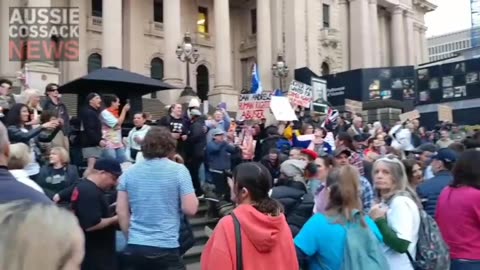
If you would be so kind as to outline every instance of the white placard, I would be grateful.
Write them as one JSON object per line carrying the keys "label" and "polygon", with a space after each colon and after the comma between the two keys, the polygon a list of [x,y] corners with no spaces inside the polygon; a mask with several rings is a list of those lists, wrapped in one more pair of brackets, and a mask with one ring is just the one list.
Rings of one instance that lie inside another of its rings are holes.
{"label": "white placard", "polygon": [[270,107],[276,120],[279,121],[297,121],[298,119],[295,113],[295,112],[291,106],[289,99],[287,97],[279,96],[272,96],[271,98]]}
{"label": "white placard", "polygon": [[312,90],[313,92],[312,86],[311,86],[295,80],[291,82],[288,93],[288,97],[291,103],[295,104],[293,105],[301,106],[305,108],[310,108],[310,105],[312,101]]}

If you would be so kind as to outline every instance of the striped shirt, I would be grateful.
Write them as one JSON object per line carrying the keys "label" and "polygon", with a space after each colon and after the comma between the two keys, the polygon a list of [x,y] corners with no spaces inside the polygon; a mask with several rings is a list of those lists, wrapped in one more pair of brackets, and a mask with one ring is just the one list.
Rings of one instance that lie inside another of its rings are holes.
{"label": "striped shirt", "polygon": [[189,172],[185,166],[174,162],[166,158],[158,159],[147,160],[137,163],[128,169],[120,178],[120,182],[117,190],[127,192],[131,211],[130,225],[128,235],[128,244],[142,245],[163,248],[179,248],[179,236],[181,212],[181,197],[194,193],[194,190]]}

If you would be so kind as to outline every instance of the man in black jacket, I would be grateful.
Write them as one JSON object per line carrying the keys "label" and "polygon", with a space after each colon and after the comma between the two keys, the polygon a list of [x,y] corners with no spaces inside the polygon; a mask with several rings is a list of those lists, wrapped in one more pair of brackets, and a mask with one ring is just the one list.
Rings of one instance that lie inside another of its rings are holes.
{"label": "man in black jacket", "polygon": [[58,84],[51,83],[46,86],[45,92],[47,97],[42,107],[44,111],[52,111],[56,117],[62,121],[62,130],[65,136],[69,136],[70,125],[69,120],[70,122],[70,116],[68,115],[68,111],[64,103],[62,103],[58,89]]}
{"label": "man in black jacket", "polygon": [[190,112],[191,123],[189,126],[189,132],[188,137],[186,141],[186,147],[185,151],[186,155],[186,165],[191,175],[193,185],[197,196],[201,196],[203,193],[200,182],[199,175],[199,171],[200,167],[204,160],[204,156],[206,144],[205,124],[202,120],[202,115],[200,111],[196,109],[192,109]]}
{"label": "man in black jacket", "polygon": [[79,118],[81,122],[81,133],[80,138],[82,149],[83,158],[87,160],[87,168],[84,175],[87,176],[93,168],[94,165],[97,158],[100,158],[102,153],[102,148],[105,147],[106,143],[102,138],[102,125],[99,116],[102,101],[100,95],[96,93],[91,93],[86,97],[87,105],[82,109],[80,113]]}

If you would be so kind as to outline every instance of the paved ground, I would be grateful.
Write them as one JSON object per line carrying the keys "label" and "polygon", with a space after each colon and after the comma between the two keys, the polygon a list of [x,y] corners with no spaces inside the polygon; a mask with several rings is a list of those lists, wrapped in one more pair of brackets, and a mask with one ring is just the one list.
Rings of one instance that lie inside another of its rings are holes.
{"label": "paved ground", "polygon": [[201,270],[200,263],[195,263],[197,264],[192,264],[187,266],[187,270]]}

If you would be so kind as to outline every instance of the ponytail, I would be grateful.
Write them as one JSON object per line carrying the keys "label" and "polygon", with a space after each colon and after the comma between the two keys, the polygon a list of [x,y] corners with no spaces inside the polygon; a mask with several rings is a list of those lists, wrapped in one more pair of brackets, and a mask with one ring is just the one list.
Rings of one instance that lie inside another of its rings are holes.
{"label": "ponytail", "polygon": [[266,197],[253,205],[255,209],[262,213],[267,214],[273,216],[277,216],[284,212],[283,206],[277,201],[269,197]]}

